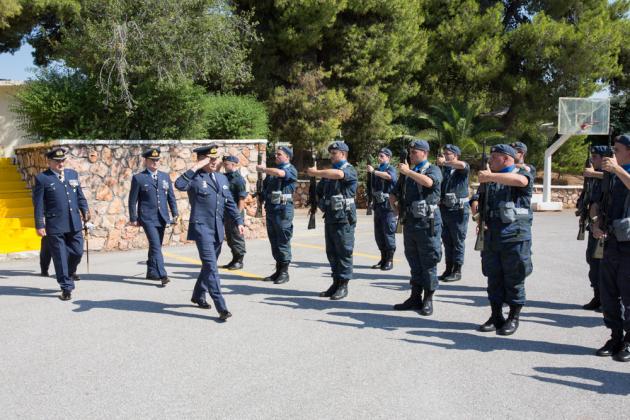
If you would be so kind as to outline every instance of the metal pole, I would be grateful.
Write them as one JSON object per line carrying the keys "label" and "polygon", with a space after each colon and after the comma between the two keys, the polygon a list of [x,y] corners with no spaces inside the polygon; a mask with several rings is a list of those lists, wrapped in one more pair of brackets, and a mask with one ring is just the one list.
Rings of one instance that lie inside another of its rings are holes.
{"label": "metal pole", "polygon": [[563,134],[559,139],[554,142],[551,146],[546,149],[544,157],[544,167],[543,190],[543,202],[547,203],[551,201],[551,176],[552,160],[552,156],[566,141],[572,137],[572,134]]}

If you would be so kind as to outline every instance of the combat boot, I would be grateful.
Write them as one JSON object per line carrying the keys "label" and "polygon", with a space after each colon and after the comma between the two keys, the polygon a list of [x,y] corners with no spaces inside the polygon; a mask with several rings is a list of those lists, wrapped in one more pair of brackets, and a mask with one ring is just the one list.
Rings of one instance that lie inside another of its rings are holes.
{"label": "combat boot", "polygon": [[332,296],[329,298],[332,300],[340,300],[348,296],[348,280],[339,280],[338,286],[336,290]]}
{"label": "combat boot", "polygon": [[393,259],[395,251],[396,250],[389,250],[385,252],[385,259],[383,263],[380,268],[380,269],[384,271],[388,271],[393,269]]}
{"label": "combat boot", "polygon": [[276,262],[276,271],[272,274],[271,275],[264,278],[263,281],[267,281],[265,282],[271,281],[275,281],[278,277],[280,273],[279,274],[280,267],[280,263]]}
{"label": "combat boot", "polygon": [[320,298],[321,297],[330,297],[334,295],[336,291],[339,284],[339,282],[337,279],[333,279],[333,282],[331,286],[325,291],[319,293]]}
{"label": "combat boot", "polygon": [[288,273],[289,263],[287,262],[283,263],[280,263],[279,272],[278,277],[274,280],[274,284],[281,284],[285,283],[289,281],[289,275]]}
{"label": "combat boot", "polygon": [[502,308],[502,304],[491,303],[491,310],[492,312],[490,318],[483,324],[479,326],[478,330],[481,332],[492,332],[497,330],[501,328],[505,323],[505,319],[503,315]]}
{"label": "combat boot", "polygon": [[231,261],[229,263],[222,266],[219,268],[228,269],[229,271],[234,264],[236,260],[236,256],[233,256]]}
{"label": "combat boot", "polygon": [[370,267],[373,269],[382,269],[383,264],[384,266],[386,256],[385,251],[380,250],[381,257],[378,263]]}
{"label": "combat boot", "polygon": [[409,298],[402,303],[394,305],[392,309],[401,311],[404,310],[420,310],[422,306],[422,289],[418,286],[412,284],[411,289],[411,294]]}
{"label": "combat boot", "polygon": [[625,338],[622,345],[621,350],[620,350],[616,353],[613,355],[613,359],[620,362],[630,362],[630,332],[626,332]]}
{"label": "combat boot", "polygon": [[496,333],[503,336],[508,336],[514,334],[518,328],[519,324],[519,318],[521,309],[523,305],[510,305],[510,311],[507,319],[502,327],[498,329]]}
{"label": "combat boot", "polygon": [[616,354],[623,350],[624,345],[623,340],[623,330],[613,330],[611,334],[611,338],[604,344],[604,346],[598,349],[595,354],[601,357],[608,357]]}
{"label": "combat boot", "polygon": [[424,297],[422,301],[422,305],[421,307],[420,314],[424,316],[429,316],[433,314],[433,302],[432,298],[435,291],[434,291],[426,289],[424,291]]}
{"label": "combat boot", "polygon": [[227,269],[230,270],[241,270],[243,267],[243,261],[244,257],[242,256],[237,256],[233,261]]}
{"label": "combat boot", "polygon": [[599,291],[598,287],[593,289],[594,293],[594,297],[591,300],[591,301],[581,307],[584,309],[587,310],[593,310],[601,312],[601,304]]}
{"label": "combat boot", "polygon": [[442,280],[445,282],[453,282],[461,280],[462,276],[461,271],[462,265],[454,262],[453,267],[451,273],[447,276],[445,276]]}
{"label": "combat boot", "polygon": [[453,269],[453,265],[452,262],[446,262],[446,267],[444,272],[439,276],[438,275],[438,280],[443,281],[447,276],[451,275]]}

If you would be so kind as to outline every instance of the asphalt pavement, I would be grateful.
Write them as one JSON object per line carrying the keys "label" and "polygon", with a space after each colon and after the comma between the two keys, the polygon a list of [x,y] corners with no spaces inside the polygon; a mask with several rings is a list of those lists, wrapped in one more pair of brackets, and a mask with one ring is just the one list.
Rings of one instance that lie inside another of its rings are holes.
{"label": "asphalt pavement", "polygon": [[[463,281],[441,285],[435,296],[435,314],[425,318],[414,312],[394,312],[391,306],[407,298],[409,273],[399,235],[394,271],[384,272],[368,268],[380,258],[373,236],[372,221],[361,210],[355,250],[355,279],[350,283],[348,299],[333,301],[316,296],[332,282],[324,248],[323,221],[319,219],[316,231],[308,231],[306,213],[296,215],[290,282],[280,286],[259,281],[272,272],[274,264],[267,240],[250,240],[243,271],[221,273],[224,294],[233,317],[221,324],[215,309],[201,310],[189,301],[200,266],[195,245],[165,248],[165,256],[171,283],[162,289],[155,281],[145,280],[146,250],[91,254],[89,275],[84,261],[80,267],[81,278],[70,302],[59,301],[56,280],[40,277],[37,259],[0,262],[0,374],[0,405],[3,418],[70,419],[103,418],[224,418],[236,419],[281,418],[335,419],[374,418],[627,418],[630,407],[630,365],[594,356],[594,351],[609,338],[600,314],[580,309],[591,297],[584,256],[586,243],[576,241],[577,221],[571,212],[535,214],[533,249],[534,272],[526,281],[528,302],[522,313],[520,330],[512,337],[476,332],[475,328],[489,317],[485,286],[470,224]],[[230,261],[229,249],[225,246],[219,263]]]}

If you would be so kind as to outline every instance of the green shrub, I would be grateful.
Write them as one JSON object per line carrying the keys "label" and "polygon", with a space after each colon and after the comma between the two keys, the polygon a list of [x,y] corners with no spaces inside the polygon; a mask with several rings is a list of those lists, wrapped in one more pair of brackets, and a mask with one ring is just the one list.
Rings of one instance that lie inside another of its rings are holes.
{"label": "green shrub", "polygon": [[268,133],[268,116],[265,106],[254,98],[250,96],[224,95],[208,95],[205,101],[205,129],[207,138],[222,139],[229,139],[266,138]]}

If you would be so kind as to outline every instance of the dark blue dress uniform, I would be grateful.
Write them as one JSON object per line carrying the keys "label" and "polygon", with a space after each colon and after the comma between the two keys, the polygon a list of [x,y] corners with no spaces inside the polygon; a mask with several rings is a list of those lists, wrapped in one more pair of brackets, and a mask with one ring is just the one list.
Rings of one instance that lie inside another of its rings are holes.
{"label": "dark blue dress uniform", "polygon": [[[242,268],[243,259],[246,253],[246,245],[244,236],[239,233],[238,226],[231,218],[227,218],[225,222],[225,234],[227,243],[232,253],[232,261],[224,268]],[[245,179],[241,175],[238,170],[231,172],[224,172],[228,180],[230,192],[237,207],[240,200],[248,197]],[[224,158],[226,160],[238,163],[238,158],[231,156]],[[241,217],[244,221],[244,212],[241,212]]]}
{"label": "dark blue dress uniform", "polygon": [[[601,259],[595,258],[593,256],[597,246],[598,240],[593,235],[590,225],[587,226],[588,232],[586,255],[586,260],[589,266],[589,270],[588,275],[590,284],[593,289],[594,295],[592,303],[591,301],[592,307],[588,304],[583,306],[586,309],[598,309],[601,305],[599,290],[600,268]],[[601,196],[601,179],[593,178],[590,180],[591,184],[591,197],[586,197],[591,205],[596,202],[597,197]]]}
{"label": "dark blue dress uniform", "polygon": [[178,190],[187,192],[191,207],[188,235],[186,239],[195,241],[203,265],[194,288],[192,298],[194,302],[205,302],[205,293],[208,291],[220,315],[228,312],[226,304],[221,292],[217,263],[224,237],[224,217],[232,218],[239,225],[243,224],[240,214],[229,189],[229,183],[226,177],[220,173],[209,173],[201,169],[197,171],[188,170],[176,180],[175,186]]}
{"label": "dark blue dress uniform", "polygon": [[[604,226],[607,236],[604,247],[604,255],[600,265],[600,282],[599,286],[605,326],[611,330],[611,339],[603,348],[598,351],[598,355],[603,356],[613,355],[617,361],[630,361],[630,226],[630,192],[618,177],[612,176],[613,184],[610,203],[608,210],[608,226]],[[613,226],[624,223],[626,227],[625,232],[626,237],[618,230]],[[624,170],[630,174],[630,164],[623,165]],[[627,146],[630,147],[630,138],[627,138]]]}
{"label": "dark blue dress uniform", "polygon": [[[327,291],[320,293],[321,297],[329,297],[334,300],[341,299],[347,295],[347,286],[353,275],[353,256],[357,218],[355,198],[358,185],[358,175],[356,169],[345,160],[332,165],[332,168],[340,170],[344,173],[344,178],[339,180],[323,178],[317,183],[317,196],[320,210],[324,213],[325,227],[325,237],[326,253],[332,272],[333,285]],[[348,151],[348,146],[341,142],[336,142],[328,148]],[[338,209],[334,208],[336,202]]]}
{"label": "dark blue dress uniform", "polygon": [[[49,169],[36,176],[32,194],[35,214],[35,225],[37,229],[46,228],[47,241],[55,269],[57,281],[62,291],[69,294],[75,286],[70,274],[75,273],[82,257],[83,251],[83,240],[81,215],[88,215],[88,203],[82,191],[77,172],[71,169],[63,169],[63,176]],[[65,159],[65,151],[57,149],[48,154],[48,158],[54,158],[54,153],[59,158]]]}
{"label": "dark blue dress uniform", "polygon": [[[389,201],[389,195],[393,190],[397,181],[397,173],[395,168],[389,164],[382,164],[375,169],[380,172],[386,172],[392,177],[391,181],[386,180],[373,174],[367,174],[372,177],[372,189],[374,216],[373,217],[375,239],[381,254],[381,263],[372,268],[391,269],[396,246],[395,232],[396,230],[396,216]],[[382,149],[379,153],[384,153],[391,157],[390,149]]]}
{"label": "dark blue dress uniform", "polygon": [[[296,188],[298,171],[291,163],[287,162],[277,167],[285,172],[285,177],[267,176],[263,182],[263,192],[265,205],[267,234],[271,245],[272,256],[276,262],[276,272],[263,280],[268,281],[274,281],[274,283],[283,283],[288,281],[288,268],[292,258],[291,247],[291,241],[293,234],[293,222],[294,214],[293,193]],[[293,154],[290,148],[280,147],[290,158]]]}
{"label": "dark blue dress uniform", "polygon": [[[167,173],[160,171],[152,173],[148,168],[143,171],[134,175],[132,179],[128,202],[130,218],[130,222],[139,222],[142,226],[149,242],[147,269],[147,279],[161,280],[164,284],[168,282],[167,272],[164,266],[164,260],[161,249],[166,226],[172,222],[170,213],[175,219],[178,215],[177,205],[172,183]],[[159,150],[151,149],[142,155],[148,159],[159,159]]]}
{"label": "dark blue dress uniform", "polygon": [[[446,270],[439,280],[448,281],[455,281],[461,279],[461,268],[464,262],[465,248],[465,242],[470,211],[470,206],[468,200],[469,191],[468,191],[470,167],[466,162],[464,169],[455,169],[445,165],[442,169],[443,180],[441,190],[440,210],[443,222],[442,240],[444,247]],[[451,146],[455,149],[459,152],[459,148]]]}

